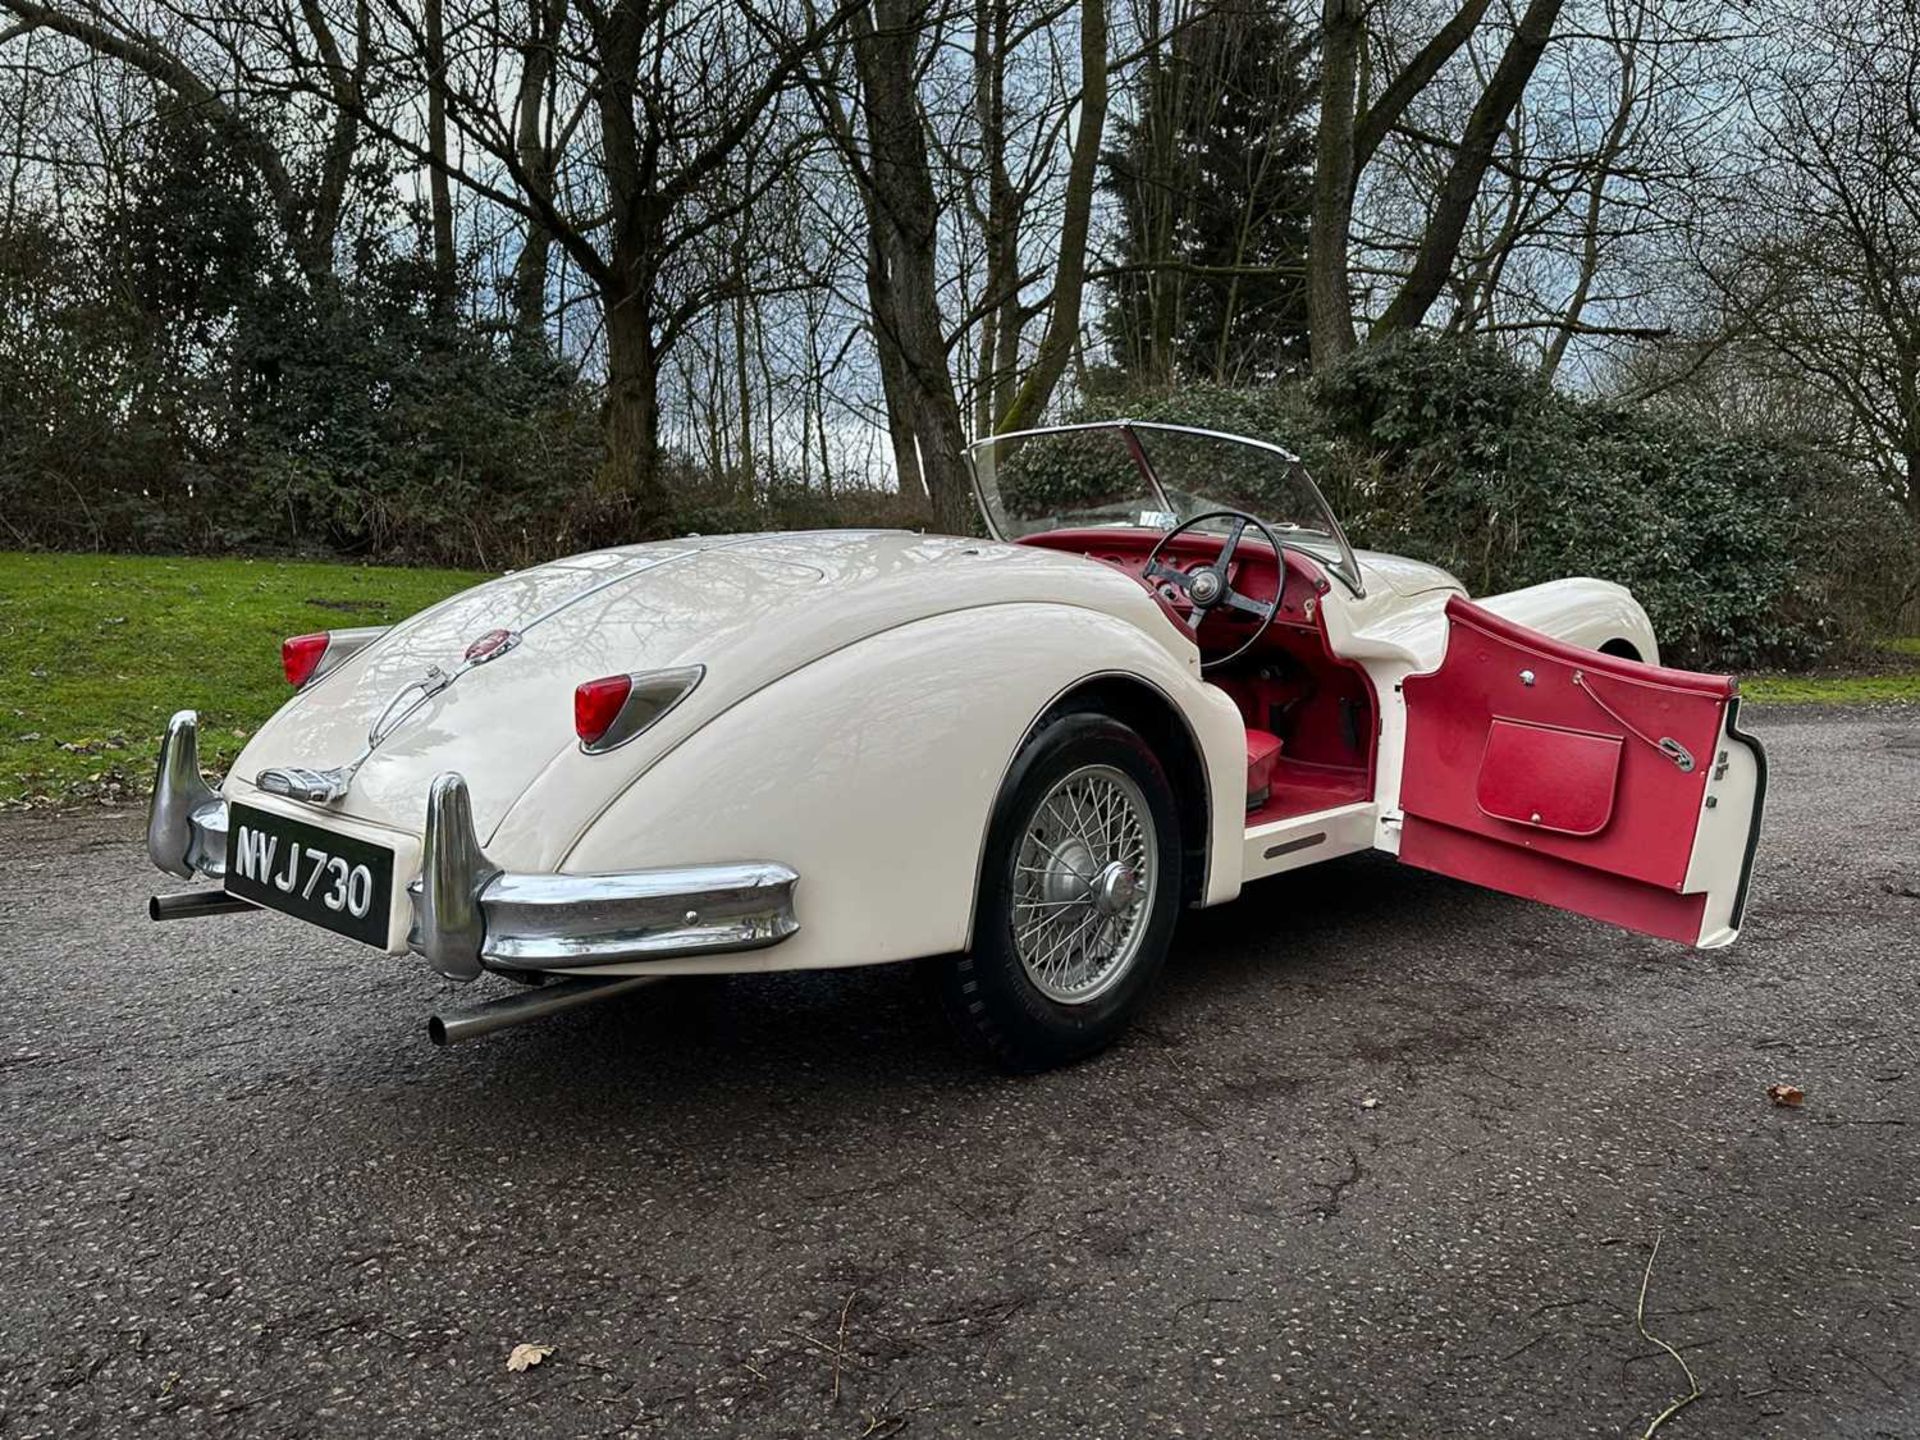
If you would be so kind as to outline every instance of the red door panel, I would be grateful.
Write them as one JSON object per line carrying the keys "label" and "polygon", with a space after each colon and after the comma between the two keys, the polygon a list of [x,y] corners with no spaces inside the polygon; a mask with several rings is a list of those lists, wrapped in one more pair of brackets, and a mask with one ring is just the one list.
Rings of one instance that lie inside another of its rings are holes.
{"label": "red door panel", "polygon": [[1498,820],[1579,837],[1598,835],[1611,821],[1623,748],[1622,738],[1495,717],[1491,723],[1476,785],[1476,801],[1483,814]]}
{"label": "red door panel", "polygon": [[1447,604],[1450,638],[1439,669],[1404,681],[1408,733],[1402,783],[1402,861],[1690,944],[1724,944],[1737,929],[1764,784],[1764,761],[1757,746],[1735,728],[1737,686],[1732,679],[1666,669],[1588,651],[1528,630],[1457,597]]}

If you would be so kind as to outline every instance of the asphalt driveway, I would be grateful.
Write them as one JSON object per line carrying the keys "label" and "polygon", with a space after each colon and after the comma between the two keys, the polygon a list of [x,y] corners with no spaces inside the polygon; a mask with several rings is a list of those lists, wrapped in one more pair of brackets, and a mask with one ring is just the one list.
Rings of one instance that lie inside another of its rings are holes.
{"label": "asphalt driveway", "polygon": [[[1773,801],[1747,936],[1731,951],[1695,954],[1367,858],[1265,882],[1229,909],[1190,917],[1151,1018],[1114,1052],[1074,1070],[1016,1082],[982,1071],[951,1049],[905,969],[737,982],[660,1000],[647,993],[440,1053],[420,1033],[441,986],[423,970],[263,914],[152,926],[137,817],[0,817],[0,1161],[0,1434],[821,1435],[1633,1435],[1689,1387],[1677,1364],[1638,1332],[1635,1303],[1656,1237],[1645,1327],[1684,1353],[1705,1390],[1660,1436],[1915,1435],[1920,1427],[1920,715],[1910,710],[1756,720],[1774,762]],[[553,1345],[545,1364],[514,1374],[504,1364],[516,1342]],[[1805,1089],[1798,1111],[1768,1104],[1773,1081]]]}

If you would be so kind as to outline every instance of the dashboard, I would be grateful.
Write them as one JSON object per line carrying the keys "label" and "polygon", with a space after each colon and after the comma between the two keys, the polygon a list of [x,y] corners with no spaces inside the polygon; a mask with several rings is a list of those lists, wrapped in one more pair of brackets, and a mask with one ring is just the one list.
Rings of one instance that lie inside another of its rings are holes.
{"label": "dashboard", "polygon": [[[1251,530],[1242,536],[1228,570],[1230,588],[1263,605],[1279,594],[1281,602],[1273,624],[1314,629],[1318,599],[1330,586],[1325,574],[1313,560],[1288,548],[1277,554]],[[1115,568],[1148,585],[1143,572],[1150,554],[1167,532],[1137,528],[1088,528],[1051,531],[1023,537],[1020,544],[1085,555]],[[1161,557],[1161,561],[1191,573],[1216,563],[1225,537],[1196,531],[1177,536]],[[1222,607],[1204,621],[1202,639],[1233,644],[1235,634],[1258,625],[1258,617]],[[1163,581],[1148,586],[1183,624],[1188,620],[1191,606],[1179,589]]]}

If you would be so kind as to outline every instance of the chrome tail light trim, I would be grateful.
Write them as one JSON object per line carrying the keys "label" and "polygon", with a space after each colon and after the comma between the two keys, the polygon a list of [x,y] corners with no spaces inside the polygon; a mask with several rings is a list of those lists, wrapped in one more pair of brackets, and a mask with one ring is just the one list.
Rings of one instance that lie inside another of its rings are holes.
{"label": "chrome tail light trim", "polygon": [[641,735],[691,694],[705,675],[703,664],[630,674],[631,689],[617,716],[604,734],[592,742],[581,741],[581,749],[588,754],[599,754],[616,749]]}
{"label": "chrome tail light trim", "polygon": [[309,689],[350,659],[386,634],[393,627],[383,625],[326,630],[327,646],[313,671],[298,689],[303,691]]}

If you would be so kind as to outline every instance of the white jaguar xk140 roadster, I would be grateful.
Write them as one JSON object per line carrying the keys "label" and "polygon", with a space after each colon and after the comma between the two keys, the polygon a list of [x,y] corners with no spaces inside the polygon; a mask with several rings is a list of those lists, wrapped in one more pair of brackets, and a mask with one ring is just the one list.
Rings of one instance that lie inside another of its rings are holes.
{"label": "white jaguar xk140 roadster", "polygon": [[580,555],[482,584],[398,625],[290,638],[281,657],[295,695],[255,736],[217,789],[198,770],[195,714],[174,715],[160,751],[147,843],[159,869],[221,887],[153,899],[160,920],[268,907],[468,981],[492,971],[535,987],[430,1019],[431,1037],[444,1044],[669,977],[923,961],[959,1030],[1011,1068],[1036,1069],[1090,1053],[1116,1036],[1165,961],[1181,909],[1232,901],[1248,881],[1364,850],[1692,946],[1726,945],[1740,928],[1766,784],[1761,748],[1739,730],[1734,680],[1661,668],[1648,616],[1624,588],[1573,578],[1474,601],[1439,568],[1353,548],[1297,459],[1274,445],[1179,427],[1118,422],[1005,435],[974,447],[973,470],[991,541],[890,531],[692,537]]}

